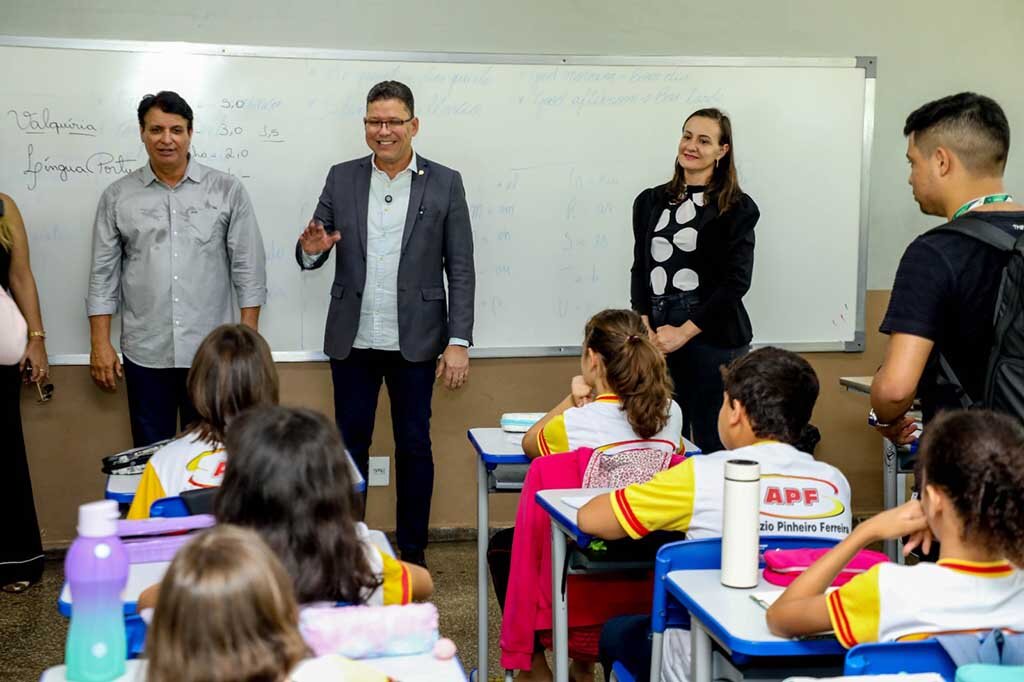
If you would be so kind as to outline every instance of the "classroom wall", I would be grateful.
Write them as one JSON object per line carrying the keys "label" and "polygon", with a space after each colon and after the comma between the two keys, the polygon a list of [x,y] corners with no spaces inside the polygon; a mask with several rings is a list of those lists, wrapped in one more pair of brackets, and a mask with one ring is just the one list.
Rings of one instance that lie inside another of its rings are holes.
{"label": "classroom wall", "polygon": [[[899,257],[912,237],[935,220],[921,217],[906,185],[905,142],[901,132],[905,114],[926,100],[966,88],[996,96],[1017,128],[1024,119],[1024,89],[1019,88],[1020,29],[1024,23],[1024,4],[1016,0],[902,0],[837,0],[715,1],[648,0],[640,4],[608,0],[435,1],[430,3],[369,0],[297,0],[284,4],[258,0],[184,1],[153,6],[120,0],[34,2],[30,0],[5,1],[2,32],[17,35],[296,46],[367,50],[654,55],[836,56],[873,55],[879,59],[871,183],[866,352],[861,354],[815,354],[808,357],[822,376],[822,395],[815,418],[825,435],[819,453],[845,470],[854,487],[856,509],[878,508],[881,499],[880,442],[863,424],[867,400],[837,388],[838,375],[873,373],[884,347],[875,333]],[[51,405],[37,406],[25,394],[25,424],[38,506],[48,545],[64,543],[73,535],[73,508],[102,490],[97,459],[129,443],[124,395],[105,396],[91,386],[86,367],[56,367],[57,398]],[[475,523],[473,461],[463,433],[470,426],[492,423],[502,411],[539,409],[562,395],[575,365],[571,359],[474,360],[470,386],[453,396],[439,391],[434,404],[434,439],[438,473],[432,522],[438,526],[468,526]],[[280,365],[284,402],[330,410],[329,374],[322,364]],[[393,524],[392,497],[372,490],[369,522],[383,528]],[[374,454],[388,453],[390,421],[382,404]],[[1007,170],[1010,188],[1024,179],[1024,161],[1015,153]],[[493,507],[495,523],[510,520],[513,500],[506,496]],[[737,122],[736,149],[742,173],[742,127]],[[828,229],[828,216],[809,216]]]}

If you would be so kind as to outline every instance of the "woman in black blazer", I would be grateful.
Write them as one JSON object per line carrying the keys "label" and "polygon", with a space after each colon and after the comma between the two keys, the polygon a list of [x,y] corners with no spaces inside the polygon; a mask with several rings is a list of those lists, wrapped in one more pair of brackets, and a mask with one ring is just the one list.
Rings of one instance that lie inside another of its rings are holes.
{"label": "woman in black blazer", "polygon": [[754,228],[760,216],[755,202],[740,189],[735,168],[730,119],[717,108],[696,110],[685,121],[671,181],[642,191],[633,204],[634,256],[631,272],[631,306],[644,317],[655,343],[665,354],[674,385],[675,398],[683,410],[684,430],[705,453],[723,449],[716,429],[723,391],[719,367],[748,352],[752,335],[751,322],[741,300],[750,285],[754,256]]}

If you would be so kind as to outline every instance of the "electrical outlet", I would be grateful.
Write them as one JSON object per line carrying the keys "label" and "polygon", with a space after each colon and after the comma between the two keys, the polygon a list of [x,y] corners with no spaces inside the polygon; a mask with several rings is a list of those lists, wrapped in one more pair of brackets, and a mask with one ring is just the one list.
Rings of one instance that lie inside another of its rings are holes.
{"label": "electrical outlet", "polygon": [[368,485],[373,487],[388,486],[390,477],[390,459],[387,457],[369,457],[369,468]]}

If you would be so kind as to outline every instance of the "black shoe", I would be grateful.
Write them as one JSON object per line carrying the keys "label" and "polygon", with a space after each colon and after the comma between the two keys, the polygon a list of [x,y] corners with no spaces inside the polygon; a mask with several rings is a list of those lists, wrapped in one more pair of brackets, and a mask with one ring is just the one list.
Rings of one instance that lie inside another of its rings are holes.
{"label": "black shoe", "polygon": [[401,560],[404,562],[417,565],[427,569],[427,565],[425,559],[425,554],[423,550],[408,550],[401,552]]}

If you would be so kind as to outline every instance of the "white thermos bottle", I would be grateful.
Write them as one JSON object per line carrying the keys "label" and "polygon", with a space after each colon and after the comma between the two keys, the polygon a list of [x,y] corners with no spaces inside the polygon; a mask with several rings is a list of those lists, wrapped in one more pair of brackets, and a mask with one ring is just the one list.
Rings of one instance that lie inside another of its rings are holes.
{"label": "white thermos bottle", "polygon": [[724,586],[736,588],[754,588],[758,583],[760,504],[760,468],[758,462],[738,459],[726,461],[724,472],[724,485],[721,566],[721,581]]}

